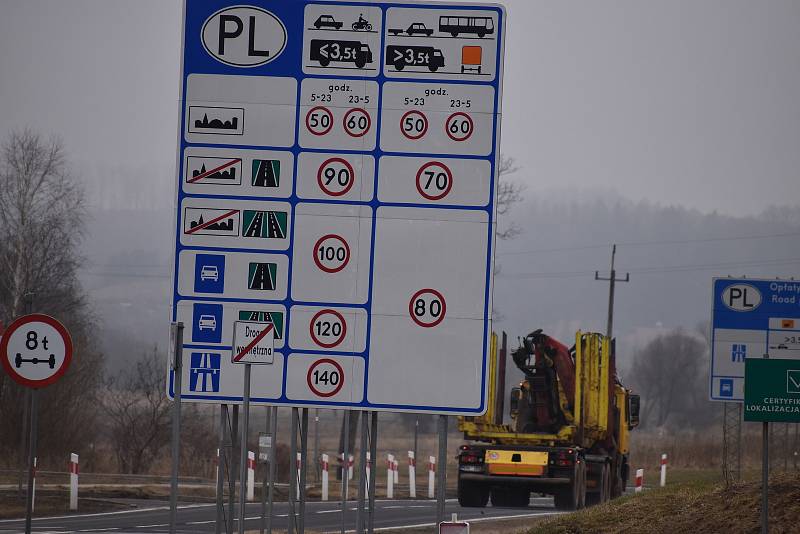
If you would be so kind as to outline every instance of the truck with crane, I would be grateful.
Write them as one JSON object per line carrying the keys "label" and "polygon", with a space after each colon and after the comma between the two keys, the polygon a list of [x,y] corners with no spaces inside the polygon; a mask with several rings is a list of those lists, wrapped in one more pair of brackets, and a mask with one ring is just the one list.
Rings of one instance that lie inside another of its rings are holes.
{"label": "truck with crane", "polygon": [[483,416],[459,417],[458,424],[467,442],[458,449],[458,501],[464,507],[485,507],[490,500],[493,506],[523,507],[528,505],[531,492],[553,495],[556,507],[563,510],[574,510],[615,498],[624,492],[629,475],[629,432],[639,424],[639,397],[623,386],[616,373],[615,342],[602,334],[577,332],[574,345],[571,349],[538,329],[523,338],[510,357],[525,377],[510,393],[510,423],[504,423],[504,390],[507,353],[507,340],[505,332],[498,351],[498,336],[493,334],[489,353],[488,410]]}

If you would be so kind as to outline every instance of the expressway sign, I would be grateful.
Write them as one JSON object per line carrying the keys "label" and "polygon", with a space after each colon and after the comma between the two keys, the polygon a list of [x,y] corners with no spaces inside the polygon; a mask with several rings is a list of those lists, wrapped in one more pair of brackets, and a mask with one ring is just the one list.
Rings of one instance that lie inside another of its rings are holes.
{"label": "expressway sign", "polygon": [[[496,213],[497,161],[500,129],[505,11],[495,4],[416,2],[375,3],[261,0],[250,3],[185,1],[175,216],[174,271],[171,319],[185,323],[182,401],[241,403],[245,363],[261,363],[252,368],[251,402],[263,404],[475,415],[485,411]],[[168,370],[168,394],[173,396],[173,377]]]}
{"label": "expressway sign", "polygon": [[761,359],[766,355],[772,360],[788,360],[800,362],[800,282],[787,280],[717,278],[713,280],[712,342],[710,384],[710,399],[715,401],[744,402],[746,389],[745,368],[751,359]]}

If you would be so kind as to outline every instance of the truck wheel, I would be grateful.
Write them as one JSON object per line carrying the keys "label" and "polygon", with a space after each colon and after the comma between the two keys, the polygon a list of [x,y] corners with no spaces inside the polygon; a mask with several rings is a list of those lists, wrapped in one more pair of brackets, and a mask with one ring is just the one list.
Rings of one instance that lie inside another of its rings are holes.
{"label": "truck wheel", "polygon": [[596,487],[598,491],[594,492],[586,492],[586,505],[591,506],[605,502],[609,500],[610,487],[610,470],[608,464],[603,464],[600,476],[597,480]]}
{"label": "truck wheel", "polygon": [[320,58],[318,61],[322,67],[326,67],[330,64],[330,60],[326,58]]}
{"label": "truck wheel", "polygon": [[403,62],[396,62],[395,61],[394,66],[397,71],[401,71],[404,69],[405,65]]}
{"label": "truck wheel", "polygon": [[489,488],[484,485],[473,483],[460,481],[459,479],[457,492],[459,505],[463,507],[485,507],[489,500]]}
{"label": "truck wheel", "polygon": [[360,69],[360,68],[364,68],[364,67],[366,64],[366,60],[364,59],[359,59],[355,61],[355,66]]}
{"label": "truck wheel", "polygon": [[429,67],[428,67],[431,72],[436,72],[438,70],[439,66],[435,65],[429,65]]}

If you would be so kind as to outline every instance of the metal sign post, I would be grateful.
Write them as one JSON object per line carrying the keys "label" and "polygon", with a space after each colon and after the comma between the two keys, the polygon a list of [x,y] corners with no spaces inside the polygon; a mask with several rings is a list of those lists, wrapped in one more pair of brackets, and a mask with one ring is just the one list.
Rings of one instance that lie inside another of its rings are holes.
{"label": "metal sign post", "polygon": [[249,426],[250,391],[251,375],[251,363],[246,363],[244,371],[243,414],[243,418],[241,440],[240,465],[240,484],[238,525],[240,534],[245,532],[246,502],[246,496],[247,492],[246,487],[247,482],[248,446],[247,441]]}
{"label": "metal sign post", "polygon": [[446,488],[447,440],[447,425],[448,421],[446,415],[440,415],[438,418],[438,448],[439,464],[437,467],[437,509],[436,520],[437,524],[442,522],[445,518]]}
{"label": "metal sign post", "polygon": [[356,512],[356,533],[360,534],[364,532],[365,512],[365,496],[367,488],[366,475],[368,440],[368,412],[364,411],[361,414],[360,456],[359,454],[358,479],[358,488]]}
{"label": "metal sign post", "polygon": [[278,407],[274,406],[269,408],[272,412],[270,420],[271,425],[270,429],[272,445],[270,452],[268,483],[268,512],[266,528],[267,534],[272,534],[272,520],[274,513],[273,509],[274,495],[274,487],[276,472],[277,429]]}
{"label": "metal sign post", "polygon": [[31,532],[34,492],[34,479],[37,457],[38,389],[51,385],[61,378],[67,370],[71,362],[73,349],[71,337],[65,327],[57,320],[49,316],[41,314],[29,314],[16,319],[5,331],[0,339],[0,363],[10,378],[23,387],[30,388],[30,435],[29,440],[25,530],[26,534]]}
{"label": "metal sign post", "polygon": [[341,465],[342,479],[341,490],[341,534],[345,534],[346,530],[346,520],[349,478],[349,459],[350,411],[346,410],[343,411],[344,419],[344,437],[345,435]]}
{"label": "metal sign post", "polygon": [[369,489],[369,496],[368,521],[367,530],[368,534],[373,534],[374,526],[374,522],[375,500],[377,492],[376,484],[377,460],[377,434],[378,412],[372,412],[370,431],[370,457],[373,465],[370,470]]}
{"label": "metal sign post", "polygon": [[299,534],[304,534],[305,518],[306,490],[307,468],[308,434],[308,428],[309,424],[308,417],[308,408],[303,408],[301,414],[300,437],[300,462],[299,485],[299,494],[300,498],[299,507],[299,525],[298,530]]}
{"label": "metal sign post", "polygon": [[218,450],[217,476],[216,485],[216,511],[215,534],[221,534],[224,522],[224,485],[226,457],[225,447],[226,441],[226,432],[228,417],[228,406],[221,403],[219,412],[220,422],[219,427]]}
{"label": "metal sign post", "polygon": [[174,380],[173,384],[174,394],[174,400],[172,414],[172,424],[171,457],[172,461],[171,474],[169,529],[171,534],[175,531],[177,516],[178,476],[180,460],[180,426],[181,410],[182,366],[183,335],[184,327],[183,323],[179,322],[171,324],[171,335],[173,343],[173,354],[172,367]]}

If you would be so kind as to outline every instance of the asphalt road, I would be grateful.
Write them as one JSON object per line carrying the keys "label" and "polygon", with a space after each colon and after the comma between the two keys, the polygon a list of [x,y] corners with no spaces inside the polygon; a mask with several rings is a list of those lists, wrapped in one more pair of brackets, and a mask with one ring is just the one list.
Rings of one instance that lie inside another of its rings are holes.
{"label": "asphalt road", "polygon": [[[169,506],[158,506],[153,508],[93,514],[54,517],[33,520],[33,533],[110,532],[118,534],[131,533],[168,533]],[[435,500],[377,500],[374,525],[376,529],[409,526],[433,526],[435,519]],[[454,511],[460,519],[485,521],[494,518],[546,516],[558,513],[554,508],[552,498],[532,498],[527,508],[461,508],[454,499],[448,499],[446,513],[448,520]],[[305,525],[307,529],[324,532],[338,532],[342,528],[341,502],[314,502],[306,503]],[[184,533],[215,532],[216,509],[214,504],[179,506],[177,532]],[[245,525],[247,530],[258,530],[260,526],[260,503],[248,504]],[[288,503],[275,503],[275,516],[273,526],[278,529],[287,529]],[[16,520],[0,520],[0,534],[24,532],[24,521]],[[355,503],[350,501],[345,519],[347,530],[355,530]]]}

